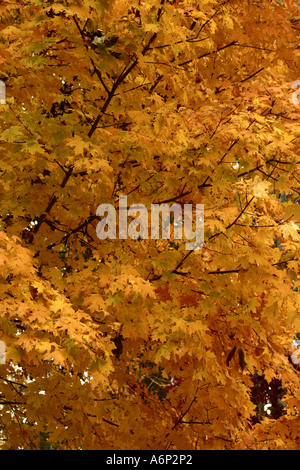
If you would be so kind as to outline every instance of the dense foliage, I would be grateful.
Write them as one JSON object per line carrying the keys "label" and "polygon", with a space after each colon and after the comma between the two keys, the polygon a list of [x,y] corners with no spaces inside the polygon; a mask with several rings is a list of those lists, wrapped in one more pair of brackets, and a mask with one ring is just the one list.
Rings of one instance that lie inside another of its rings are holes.
{"label": "dense foliage", "polygon": [[[299,129],[299,105],[297,84],[299,77],[299,7],[294,0],[60,0],[2,0],[0,7],[0,78],[6,85],[6,103],[0,105],[0,328],[6,349],[6,362],[0,365],[0,435],[4,449],[298,449],[300,436],[299,370],[294,366],[292,341],[300,329],[299,302]],[[96,207],[108,203],[118,208],[119,196],[127,196],[128,205],[161,203],[204,204],[204,244],[202,249],[187,252],[184,239],[98,239]]]}

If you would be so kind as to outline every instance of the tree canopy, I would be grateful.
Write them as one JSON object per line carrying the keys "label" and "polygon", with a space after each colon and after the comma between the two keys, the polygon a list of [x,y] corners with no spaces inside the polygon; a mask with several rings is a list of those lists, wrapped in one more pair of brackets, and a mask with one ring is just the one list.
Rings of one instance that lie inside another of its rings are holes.
{"label": "tree canopy", "polygon": [[[295,0],[60,0],[2,0],[0,7],[0,80],[5,83],[6,99],[0,106],[0,339],[5,343],[5,360],[0,363],[0,436],[2,449],[271,449],[299,449],[300,429],[299,369],[294,344],[300,330],[299,271],[300,182],[299,177],[299,69],[299,6]],[[98,239],[96,231],[98,205],[110,204],[117,208],[120,196],[126,196],[128,204],[204,204],[204,244],[200,250],[186,250],[185,239]]]}

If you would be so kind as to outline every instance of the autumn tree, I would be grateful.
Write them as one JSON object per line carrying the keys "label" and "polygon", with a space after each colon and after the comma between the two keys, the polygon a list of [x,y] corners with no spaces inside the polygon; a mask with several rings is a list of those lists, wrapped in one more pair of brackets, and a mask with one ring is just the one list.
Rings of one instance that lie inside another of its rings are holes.
{"label": "autumn tree", "polygon": [[[0,7],[0,80],[6,84],[6,103],[0,105],[0,200],[0,330],[7,357],[0,366],[0,435],[3,449],[299,449],[299,372],[291,359],[293,339],[300,329],[299,320],[299,101],[296,81],[299,77],[299,6],[295,0],[131,0],[19,0],[2,0]],[[200,250],[186,250],[185,239],[98,239],[96,207],[107,203],[117,208],[121,196],[127,196],[128,205],[143,204],[149,209],[153,203],[204,204],[204,244]],[[274,413],[267,414],[267,391],[259,398],[257,381],[276,387],[276,397],[270,398]],[[259,403],[265,406],[256,420]]]}

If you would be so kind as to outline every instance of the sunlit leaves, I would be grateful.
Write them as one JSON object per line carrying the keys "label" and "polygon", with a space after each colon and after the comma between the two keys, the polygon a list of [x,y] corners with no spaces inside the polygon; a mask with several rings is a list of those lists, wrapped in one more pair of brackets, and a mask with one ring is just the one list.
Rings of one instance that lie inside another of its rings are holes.
{"label": "sunlit leaves", "polygon": [[[293,433],[299,413],[298,378],[288,356],[292,354],[292,338],[299,329],[299,162],[299,109],[291,100],[292,84],[298,77],[297,5],[289,0],[287,9],[272,2],[224,1],[94,1],[46,2],[38,0],[17,7],[8,2],[1,6],[1,80],[5,80],[7,103],[1,107],[0,226],[0,327],[6,346],[7,364],[0,364],[0,397],[13,405],[2,405],[3,443],[6,448],[52,447],[101,449],[105,448],[198,449],[297,448]],[[205,238],[202,250],[188,253],[182,240],[127,239],[99,240],[96,235],[98,204],[109,203],[117,208],[120,196],[127,196],[128,205],[161,203],[204,204]],[[256,411],[250,395],[252,374],[258,373],[270,383],[276,376],[287,390],[285,414],[274,423],[263,413],[264,419],[250,428],[249,421]],[[98,46],[92,38],[101,28],[103,40]]]}

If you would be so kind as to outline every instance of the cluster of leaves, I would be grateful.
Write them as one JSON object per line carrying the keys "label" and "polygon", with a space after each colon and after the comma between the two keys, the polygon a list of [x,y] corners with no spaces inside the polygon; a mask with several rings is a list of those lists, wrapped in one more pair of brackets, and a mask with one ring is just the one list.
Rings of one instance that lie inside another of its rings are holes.
{"label": "cluster of leaves", "polygon": [[[291,101],[292,83],[299,78],[299,7],[296,1],[216,0],[58,0],[3,1],[0,6],[0,79],[6,84],[6,104],[0,105],[0,330],[6,346],[6,364],[0,364],[0,436],[3,449],[59,448],[66,449],[299,449],[300,373],[289,362],[293,335],[300,330],[299,305],[299,194],[299,107]],[[106,202],[117,207],[120,196],[126,195],[129,206],[138,202],[149,208],[155,203],[204,204],[205,218],[204,244],[202,250],[186,251],[184,240],[122,239],[98,240],[96,208]],[[250,424],[258,403],[266,404],[267,395],[273,407],[271,416]],[[252,379],[255,374],[276,390],[273,399],[266,390],[255,399]],[[284,390],[284,415],[277,401],[279,384]]]}
{"label": "cluster of leaves", "polygon": [[57,450],[65,443],[52,443],[49,439],[49,433],[47,432],[40,432],[38,437],[34,439],[34,442],[33,442],[31,447],[28,448],[31,450]]}

